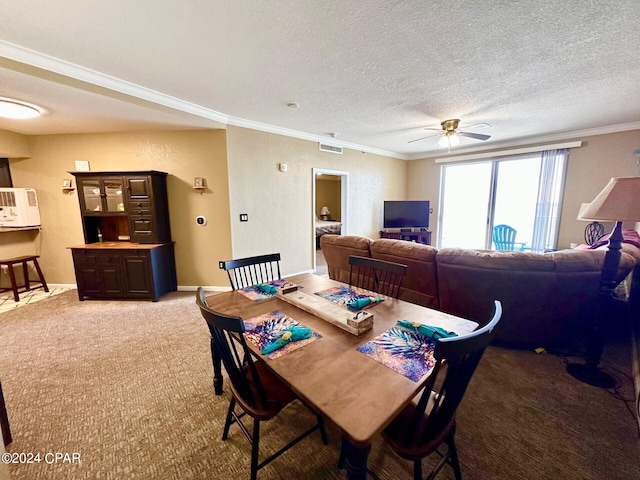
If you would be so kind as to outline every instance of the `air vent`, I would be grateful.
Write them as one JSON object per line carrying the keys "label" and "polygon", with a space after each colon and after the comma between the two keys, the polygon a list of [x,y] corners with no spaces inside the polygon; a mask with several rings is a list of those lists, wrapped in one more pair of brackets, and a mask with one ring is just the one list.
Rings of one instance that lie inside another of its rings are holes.
{"label": "air vent", "polygon": [[3,207],[15,207],[16,205],[16,201],[14,192],[12,191],[6,192],[8,191],[2,191],[4,192],[0,192],[0,206]]}
{"label": "air vent", "polygon": [[321,151],[339,154],[343,154],[343,149],[342,147],[338,147],[326,144],[319,143],[319,150]]}

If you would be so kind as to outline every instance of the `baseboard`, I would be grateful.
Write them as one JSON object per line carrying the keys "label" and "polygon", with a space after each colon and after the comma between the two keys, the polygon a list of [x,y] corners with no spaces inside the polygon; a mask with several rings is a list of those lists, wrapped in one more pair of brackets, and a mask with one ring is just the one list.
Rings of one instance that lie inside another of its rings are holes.
{"label": "baseboard", "polygon": [[[231,291],[231,287],[229,286],[202,286],[202,288],[206,291],[213,291],[220,292]],[[190,291],[195,292],[201,286],[178,286],[176,291]]]}

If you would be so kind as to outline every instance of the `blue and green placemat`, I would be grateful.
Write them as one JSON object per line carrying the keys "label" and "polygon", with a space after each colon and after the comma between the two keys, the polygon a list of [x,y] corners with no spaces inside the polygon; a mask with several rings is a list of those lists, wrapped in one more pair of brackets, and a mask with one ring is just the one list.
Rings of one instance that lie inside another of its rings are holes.
{"label": "blue and green placemat", "polygon": [[[244,320],[245,328],[245,338],[258,348],[267,352],[265,356],[270,359],[274,359],[295,350],[316,340],[323,337],[319,334],[312,331],[302,324],[288,316],[280,310],[276,310],[271,312],[263,314],[259,316]],[[273,351],[269,351],[271,345],[280,341],[283,345]],[[283,342],[281,339],[288,332],[294,334],[289,341]],[[306,335],[306,330],[310,330],[310,335]]]}
{"label": "blue and green placemat", "polygon": [[[435,361],[433,356],[436,340],[439,334],[446,332],[447,336],[456,335],[452,332],[447,332],[442,329],[420,324],[418,328],[413,323],[400,320],[397,325],[379,335],[372,340],[360,346],[357,350],[410,379],[416,383],[433,368]],[[438,331],[436,335],[425,335],[419,331],[428,332]]]}

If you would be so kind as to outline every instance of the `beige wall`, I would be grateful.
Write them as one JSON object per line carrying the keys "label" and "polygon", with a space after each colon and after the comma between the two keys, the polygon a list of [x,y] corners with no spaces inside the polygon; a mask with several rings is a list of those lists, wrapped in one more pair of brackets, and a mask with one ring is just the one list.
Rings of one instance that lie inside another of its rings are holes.
{"label": "beige wall", "polygon": [[331,219],[337,221],[341,221],[341,186],[340,177],[333,177],[339,180],[330,180],[322,179],[323,176],[316,179],[316,212],[317,218],[320,218],[321,210],[323,206],[327,206],[330,212]]}
{"label": "beige wall", "polygon": [[28,137],[8,131],[4,131],[0,130],[0,158],[19,158],[28,157],[29,155]]}
{"label": "beige wall", "polygon": [[[38,193],[43,227],[41,233],[31,232],[0,234],[0,256],[38,253],[48,282],[52,284],[76,284],[69,247],[83,242],[77,193],[64,194],[59,185],[75,169],[74,159],[89,160],[92,171],[153,169],[167,172],[172,234],[176,247],[178,282],[180,286],[227,286],[226,275],[217,268],[217,261],[277,251],[283,255],[283,274],[310,270],[313,266],[314,242],[312,200],[313,168],[348,172],[348,218],[347,233],[377,238],[381,225],[383,200],[428,199],[438,213],[439,167],[430,158],[408,162],[346,149],[343,155],[319,152],[317,143],[236,127],[218,130],[39,136],[27,137],[0,131],[0,150],[9,157],[15,187],[34,187]],[[572,150],[569,162],[559,241],[560,249],[581,241],[585,224],[575,219],[580,203],[590,201],[604,186],[611,176],[637,175],[635,150],[640,148],[640,130],[582,138],[585,146]],[[207,191],[201,196],[191,188],[194,177],[205,177]],[[208,224],[202,228],[194,223],[197,215],[207,216]],[[249,213],[249,223],[239,223],[239,213]],[[278,163],[288,163],[288,172],[279,172]],[[431,217],[432,231],[437,228],[437,212]]]}
{"label": "beige wall", "polygon": [[[611,177],[618,176],[634,176],[639,174],[633,152],[640,148],[640,130],[580,138],[567,140],[582,140],[583,146],[571,150],[568,164],[558,243],[558,248],[569,248],[570,244],[583,242],[583,236],[586,223],[576,219],[580,204],[591,201],[602,189]],[[408,199],[430,199],[434,210],[431,220],[434,245],[437,237],[437,215],[439,208],[440,164],[435,164],[434,159],[423,159],[409,162],[407,190]],[[606,224],[607,231],[611,229],[612,224]]]}
{"label": "beige wall", "polygon": [[[231,208],[231,220],[234,258],[273,252],[281,252],[283,275],[310,270],[313,266],[314,245],[312,188],[313,184],[313,168],[336,170],[348,172],[348,233],[378,238],[381,225],[383,200],[405,198],[407,162],[346,149],[342,155],[319,151],[317,143],[236,127],[229,127],[227,131]],[[239,213],[249,213],[249,223],[239,223]],[[288,163],[288,172],[278,170],[278,163]]]}
{"label": "beige wall", "polygon": [[[173,240],[175,244],[178,285],[190,285],[223,286],[229,284],[225,274],[217,268],[217,259],[231,257],[231,247],[225,130],[188,131],[38,136],[28,137],[30,159],[9,160],[14,186],[35,188],[38,194],[42,226],[41,232],[32,243],[33,252],[41,255],[41,262],[48,284],[75,284],[71,253],[66,247],[83,243],[83,238],[77,193],[64,194],[60,187],[63,178],[71,176],[66,172],[75,170],[74,160],[88,160],[92,171],[139,170],[157,170],[167,172],[170,219]],[[192,189],[194,177],[206,177],[207,191],[201,195]],[[195,225],[196,215],[205,215],[209,223],[203,227]]]}

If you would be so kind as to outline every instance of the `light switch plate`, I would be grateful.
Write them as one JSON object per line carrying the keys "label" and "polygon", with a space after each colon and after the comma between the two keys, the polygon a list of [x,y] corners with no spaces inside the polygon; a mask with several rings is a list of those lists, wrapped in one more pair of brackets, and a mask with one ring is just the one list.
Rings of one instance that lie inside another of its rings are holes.
{"label": "light switch plate", "polygon": [[244,213],[246,214],[240,214],[240,221],[243,222],[248,222],[248,214]]}

